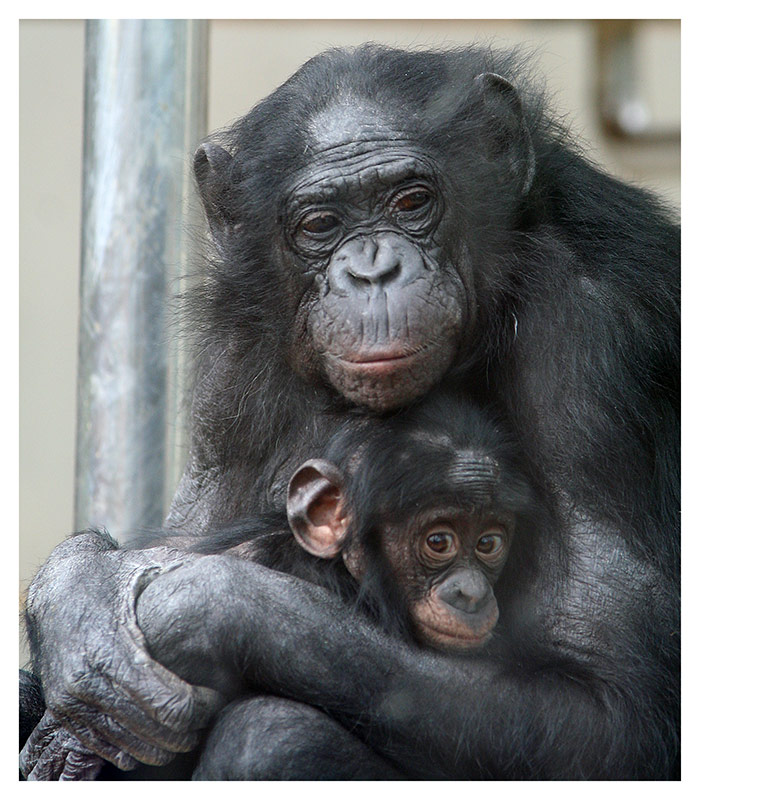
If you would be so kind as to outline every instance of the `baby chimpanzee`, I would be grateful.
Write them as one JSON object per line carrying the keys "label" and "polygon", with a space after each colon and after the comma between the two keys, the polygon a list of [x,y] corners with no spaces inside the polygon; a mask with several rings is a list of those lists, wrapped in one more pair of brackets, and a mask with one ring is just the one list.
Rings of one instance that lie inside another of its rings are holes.
{"label": "baby chimpanzee", "polygon": [[468,650],[484,645],[496,625],[499,612],[493,588],[506,563],[512,541],[519,528],[526,528],[531,508],[531,490],[520,466],[517,449],[487,417],[468,403],[441,396],[382,420],[357,417],[347,422],[331,437],[323,457],[305,462],[290,479],[285,509],[207,536],[195,549],[205,553],[228,552],[326,586],[360,605],[387,629],[408,630],[422,643],[446,650]]}
{"label": "baby chimpanzee", "polygon": [[[472,404],[442,395],[383,419],[358,415],[347,418],[329,439],[322,456],[300,465],[289,482],[285,506],[183,544],[184,549],[199,553],[233,555],[309,581],[337,593],[387,631],[442,650],[468,652],[487,644],[499,618],[499,607],[493,587],[510,564],[517,577],[527,572],[523,554],[528,550],[535,509],[516,445],[504,435],[505,426],[496,424]],[[226,621],[236,632],[226,640],[227,658],[217,643],[215,613],[225,613],[225,596],[194,609],[194,624],[209,635],[185,635],[182,620],[152,612],[150,629],[143,628],[149,649],[172,670],[191,682],[214,685],[231,699],[248,684],[236,665],[248,663],[248,654],[235,652],[234,641],[247,648],[246,619]],[[246,729],[246,702],[230,705],[215,728],[195,776],[213,778],[210,765],[229,763],[232,751],[246,761],[241,738]],[[102,762],[71,741],[82,768],[68,767],[68,779],[93,779]],[[194,766],[188,761],[169,765],[150,777],[180,777]],[[255,752],[241,770],[248,778],[258,774]],[[315,753],[307,762],[320,774]],[[102,777],[113,778],[114,768],[109,765]],[[183,651],[172,655],[176,640]],[[380,774],[388,775],[389,766],[383,763]],[[213,757],[221,748],[227,758]],[[63,746],[59,758],[67,757]]]}

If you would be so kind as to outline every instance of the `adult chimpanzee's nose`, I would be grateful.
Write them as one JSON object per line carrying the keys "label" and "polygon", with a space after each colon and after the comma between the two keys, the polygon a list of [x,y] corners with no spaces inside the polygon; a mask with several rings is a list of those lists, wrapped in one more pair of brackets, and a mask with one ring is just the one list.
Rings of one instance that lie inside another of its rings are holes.
{"label": "adult chimpanzee's nose", "polygon": [[466,613],[477,613],[483,610],[493,595],[490,585],[483,573],[473,569],[463,569],[456,572],[447,578],[442,584],[438,593],[441,600],[456,609]]}
{"label": "adult chimpanzee's nose", "polygon": [[352,287],[366,289],[373,287],[383,287],[395,283],[405,284],[412,280],[422,271],[424,266],[421,254],[416,246],[398,234],[390,232],[384,232],[371,235],[356,237],[346,242],[338,248],[331,260],[329,272],[334,283],[345,288]]}
{"label": "adult chimpanzee's nose", "polygon": [[347,266],[347,271],[352,278],[372,284],[389,282],[395,278],[401,270],[402,255],[399,247],[395,247],[389,240],[389,237],[369,237],[361,240],[357,243],[362,247],[361,253],[349,262]]}

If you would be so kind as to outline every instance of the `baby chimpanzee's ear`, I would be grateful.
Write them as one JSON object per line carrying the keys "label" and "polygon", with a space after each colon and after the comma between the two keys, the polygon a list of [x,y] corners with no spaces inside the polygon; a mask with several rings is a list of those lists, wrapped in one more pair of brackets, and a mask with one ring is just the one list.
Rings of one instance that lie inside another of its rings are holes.
{"label": "baby chimpanzee's ear", "polygon": [[342,475],[334,465],[321,459],[312,459],[301,465],[290,480],[287,496],[287,515],[290,526],[297,540],[306,551],[321,558],[332,558],[340,553],[347,533],[349,520],[345,506]]}

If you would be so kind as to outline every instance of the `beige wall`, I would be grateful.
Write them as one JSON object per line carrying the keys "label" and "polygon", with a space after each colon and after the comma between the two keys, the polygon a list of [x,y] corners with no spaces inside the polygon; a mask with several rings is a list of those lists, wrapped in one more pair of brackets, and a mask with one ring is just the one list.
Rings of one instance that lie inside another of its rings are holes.
{"label": "beige wall", "polygon": [[[72,528],[75,438],[75,406],[84,48],[84,23],[79,21],[23,21],[20,26],[20,577],[22,590],[51,549]],[[211,23],[209,129],[220,127],[240,115],[292,73],[303,61],[326,47],[374,40],[401,46],[422,46],[449,43],[489,42],[498,47],[524,42],[540,50],[539,64],[558,109],[591,146],[595,158],[619,176],[653,187],[676,205],[680,190],[678,143],[646,144],[616,144],[602,135],[595,106],[596,26],[589,21],[215,21]],[[655,47],[662,53],[660,63],[647,59],[646,79],[656,69],[656,101],[675,111],[678,80],[678,23],[653,23]]]}
{"label": "beige wall", "polygon": [[23,22],[20,31],[20,408],[20,580],[23,588],[54,544],[73,527],[78,292],[84,49],[84,24],[76,21],[58,22]]}

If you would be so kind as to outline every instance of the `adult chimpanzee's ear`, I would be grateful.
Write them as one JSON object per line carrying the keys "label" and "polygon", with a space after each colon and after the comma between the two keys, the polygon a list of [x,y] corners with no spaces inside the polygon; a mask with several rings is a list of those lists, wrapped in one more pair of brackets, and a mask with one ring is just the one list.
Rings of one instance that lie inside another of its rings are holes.
{"label": "adult chimpanzee's ear", "polygon": [[522,196],[530,190],[535,174],[535,152],[525,118],[519,94],[513,85],[503,77],[495,73],[481,73],[474,81],[481,93],[487,114],[490,119],[490,129],[496,143],[496,149],[503,154],[510,148],[514,149],[517,168],[517,176]]}
{"label": "adult chimpanzee's ear", "polygon": [[215,245],[222,251],[225,247],[229,232],[233,224],[233,218],[230,208],[230,179],[229,170],[232,157],[227,151],[218,145],[207,142],[201,144],[194,155],[193,168],[200,194]]}
{"label": "adult chimpanzee's ear", "polygon": [[287,495],[287,516],[294,535],[306,551],[321,558],[332,558],[340,553],[347,532],[349,519],[345,507],[342,489],[342,475],[334,465],[321,459],[306,461],[295,473],[290,480]]}

